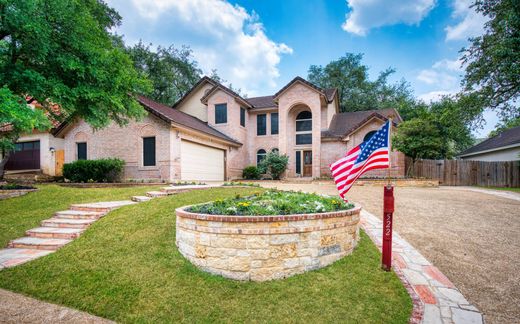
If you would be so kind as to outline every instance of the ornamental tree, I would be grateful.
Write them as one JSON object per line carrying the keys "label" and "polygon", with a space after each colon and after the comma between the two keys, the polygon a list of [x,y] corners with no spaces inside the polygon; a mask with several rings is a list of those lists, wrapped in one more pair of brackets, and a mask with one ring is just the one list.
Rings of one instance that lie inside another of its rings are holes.
{"label": "ornamental tree", "polygon": [[[35,128],[42,129],[50,127],[50,123],[45,123],[43,119],[44,113],[24,106],[25,98],[29,97],[38,102],[46,113],[58,119],[65,118],[82,118],[96,129],[106,126],[112,121],[123,126],[131,118],[138,118],[144,116],[144,111],[131,94],[148,92],[150,88],[149,82],[137,73],[133,66],[132,61],[109,31],[122,22],[119,14],[100,0],[0,0],[0,86],[2,90],[0,97],[1,114],[0,121],[5,130],[0,133],[0,149],[5,153],[0,166],[0,178],[3,174],[3,166],[7,160],[9,150],[22,133],[29,132]],[[51,107],[57,103],[61,110],[60,116],[55,116]]]}

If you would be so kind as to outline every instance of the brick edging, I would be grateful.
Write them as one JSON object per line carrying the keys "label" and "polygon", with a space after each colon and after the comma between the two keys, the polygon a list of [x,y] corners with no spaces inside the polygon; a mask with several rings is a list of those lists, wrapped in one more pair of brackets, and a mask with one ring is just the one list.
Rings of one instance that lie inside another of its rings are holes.
{"label": "brick edging", "polygon": [[321,213],[303,214],[279,215],[269,216],[271,215],[263,216],[244,216],[222,215],[215,215],[196,213],[186,211],[190,206],[183,206],[175,210],[177,215],[184,218],[207,221],[230,222],[238,223],[251,222],[275,222],[292,221],[313,220],[320,219],[335,218],[355,215],[360,213],[361,208],[358,205],[351,209],[332,212]]}
{"label": "brick edging", "polygon": [[[409,323],[484,323],[483,317],[477,308],[468,301],[455,286],[439,269],[434,266],[417,250],[397,233],[394,231],[392,249],[392,268],[400,279],[413,301],[413,309]],[[361,226],[380,251],[382,247],[382,220],[364,210],[361,214]]]}

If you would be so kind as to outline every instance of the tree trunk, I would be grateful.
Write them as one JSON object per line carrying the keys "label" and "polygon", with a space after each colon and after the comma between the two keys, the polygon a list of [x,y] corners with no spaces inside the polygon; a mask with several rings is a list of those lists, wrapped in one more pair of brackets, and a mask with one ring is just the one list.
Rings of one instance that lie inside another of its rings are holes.
{"label": "tree trunk", "polygon": [[2,158],[0,161],[0,180],[3,180],[5,171],[5,166],[8,160],[10,155],[10,151],[5,152],[4,150]]}
{"label": "tree trunk", "polygon": [[406,171],[406,175],[408,178],[412,178],[414,175],[414,171],[413,173],[414,167],[416,160],[412,158],[412,162],[408,167]]}

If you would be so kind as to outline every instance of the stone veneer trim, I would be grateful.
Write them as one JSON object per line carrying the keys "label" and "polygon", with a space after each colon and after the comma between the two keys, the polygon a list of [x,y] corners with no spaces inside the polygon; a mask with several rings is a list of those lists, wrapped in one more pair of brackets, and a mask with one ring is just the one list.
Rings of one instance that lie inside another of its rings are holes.
{"label": "stone veneer trim", "polygon": [[262,281],[285,278],[297,274],[325,267],[347,255],[351,254],[359,239],[359,225],[361,208],[357,206],[347,210],[325,213],[269,216],[235,216],[213,215],[186,212],[187,206],[176,209],[176,244],[181,254],[192,263],[204,271],[236,280]]}

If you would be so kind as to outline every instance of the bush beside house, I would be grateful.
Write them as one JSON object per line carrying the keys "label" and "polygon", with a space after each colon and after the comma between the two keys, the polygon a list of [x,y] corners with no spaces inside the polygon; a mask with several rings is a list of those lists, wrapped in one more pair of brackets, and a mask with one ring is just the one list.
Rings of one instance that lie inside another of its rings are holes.
{"label": "bush beside house", "polygon": [[122,159],[113,158],[111,159],[84,160],[80,160],[65,164],[63,168],[63,174],[64,178],[69,180],[72,182],[117,182],[121,180],[125,163]]}
{"label": "bush beside house", "polygon": [[247,167],[243,169],[243,175],[242,173],[243,179],[254,180],[259,179],[260,177],[260,173],[259,169],[255,166],[247,166]]}
{"label": "bush beside house", "polygon": [[288,163],[288,159],[289,159],[287,155],[281,155],[277,152],[269,152],[266,156],[261,162],[258,169],[259,169],[260,173],[264,174],[268,174],[274,180],[279,180],[280,178],[287,168]]}

